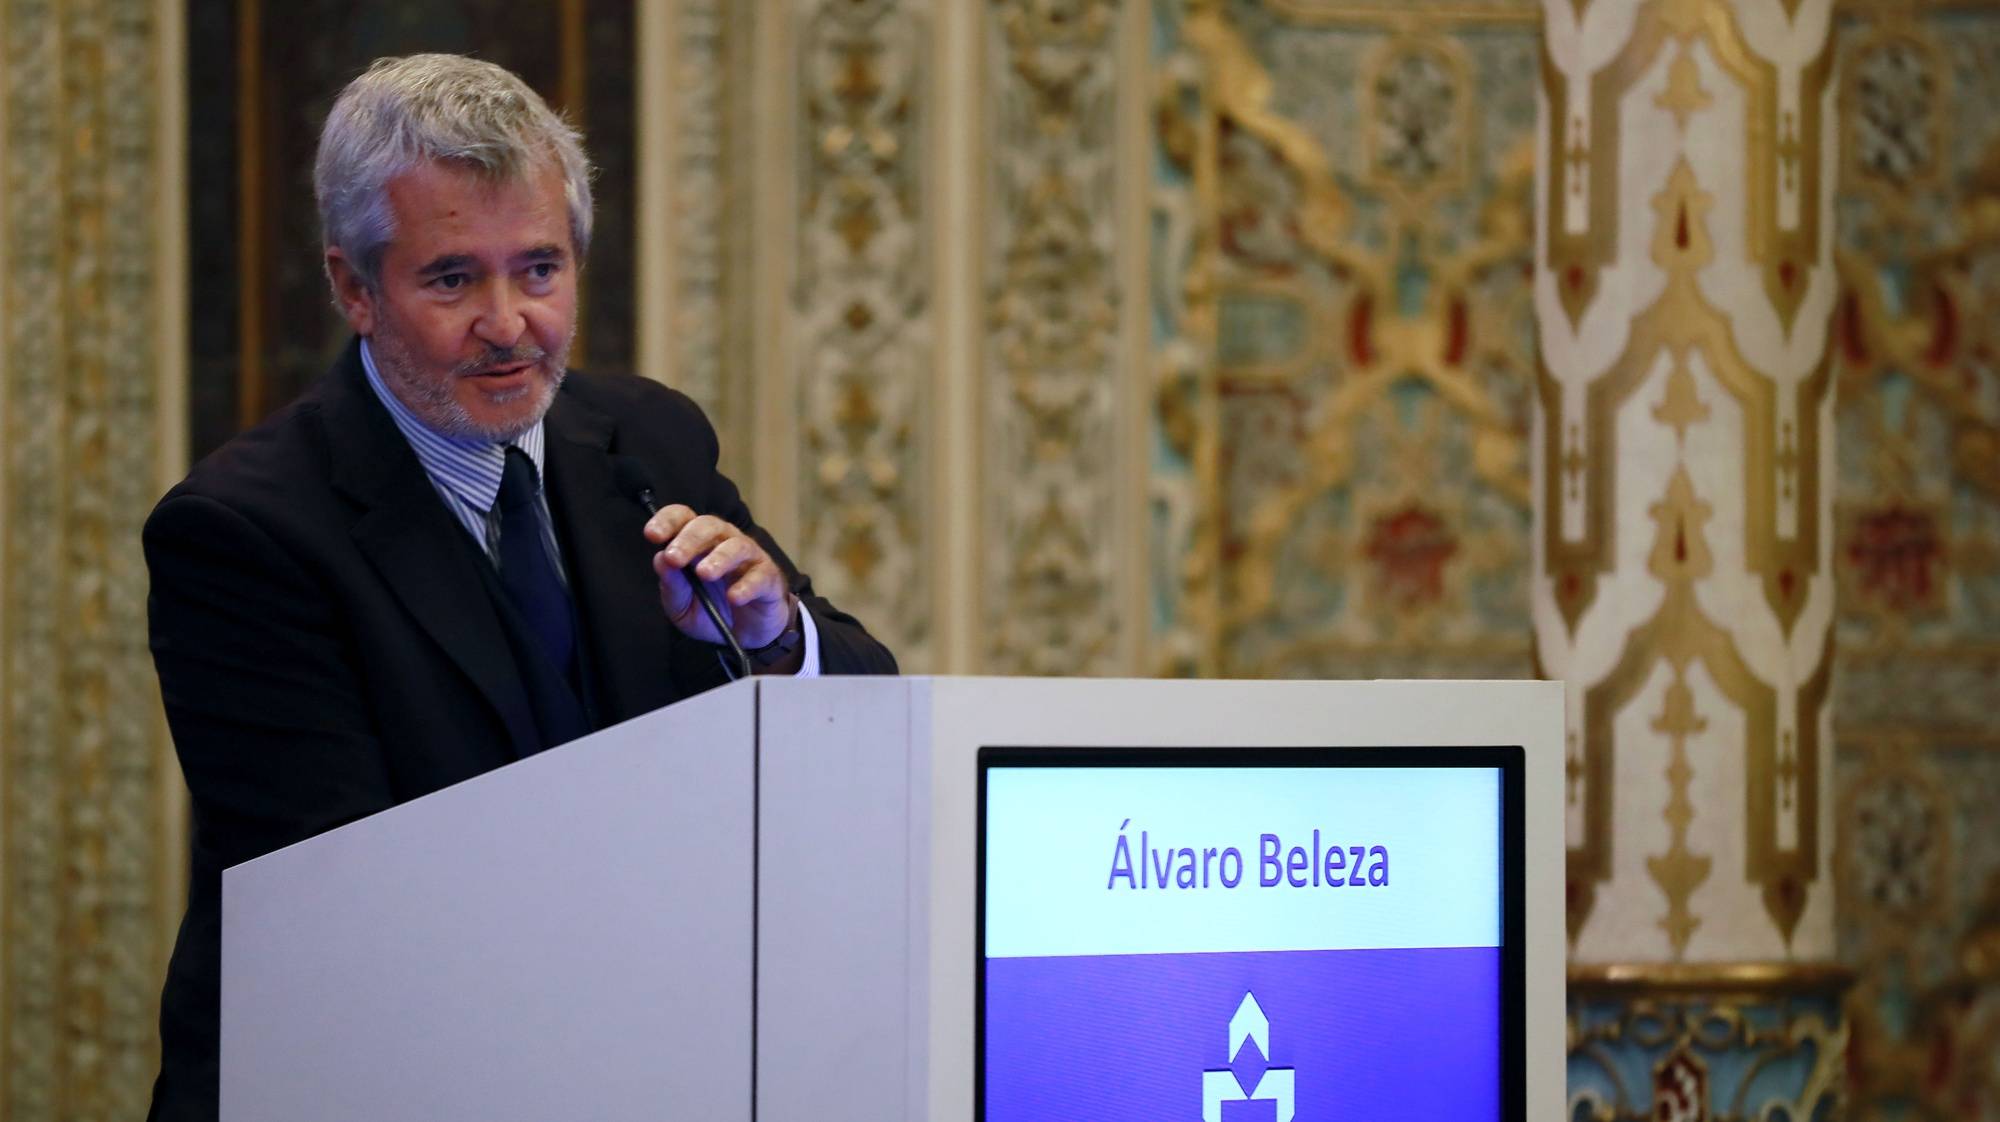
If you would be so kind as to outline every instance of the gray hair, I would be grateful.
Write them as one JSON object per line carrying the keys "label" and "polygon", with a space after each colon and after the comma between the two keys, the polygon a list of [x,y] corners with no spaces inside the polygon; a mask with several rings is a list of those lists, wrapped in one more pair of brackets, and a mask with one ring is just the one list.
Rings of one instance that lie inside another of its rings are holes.
{"label": "gray hair", "polygon": [[337,96],[321,135],[313,174],[324,245],[341,248],[371,289],[379,284],[382,253],[396,231],[386,189],[390,179],[429,160],[457,164],[498,182],[517,180],[552,164],[562,171],[572,239],[579,262],[587,251],[592,227],[591,172],[579,135],[514,73],[492,63],[456,55],[435,53],[378,59]]}

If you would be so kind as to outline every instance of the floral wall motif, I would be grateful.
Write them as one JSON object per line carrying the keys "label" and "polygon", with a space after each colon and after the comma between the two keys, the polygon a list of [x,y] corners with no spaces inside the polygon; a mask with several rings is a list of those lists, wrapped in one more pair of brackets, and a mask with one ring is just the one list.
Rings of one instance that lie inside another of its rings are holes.
{"label": "floral wall motif", "polygon": [[799,344],[795,372],[802,432],[799,492],[800,549],[822,592],[866,621],[909,668],[930,666],[930,565],[925,430],[930,398],[928,199],[922,188],[926,126],[925,5],[891,0],[822,5],[803,20],[800,152],[801,208],[794,307]]}
{"label": "floral wall motif", "polygon": [[[675,155],[671,186],[674,283],[670,316],[673,384],[703,408],[728,448],[743,429],[739,400],[728,392],[726,287],[729,269],[727,250],[732,217],[725,187],[730,173],[726,97],[739,90],[728,71],[730,40],[744,31],[745,23],[732,20],[723,0],[678,0],[674,12],[677,32],[670,46],[677,77],[671,125]],[[750,479],[737,477],[739,485],[749,487]]]}
{"label": "floral wall motif", "polygon": [[983,26],[989,163],[982,170],[986,193],[982,252],[985,310],[980,411],[982,527],[982,664],[992,672],[1050,674],[1102,672],[1116,655],[1120,634],[1115,527],[1128,513],[1117,504],[1117,373],[1121,356],[1118,323],[1122,300],[1116,241],[1117,4],[1112,0],[990,0]]}
{"label": "floral wall motif", "polygon": [[1518,5],[1386,7],[1361,3],[1157,4],[1156,86],[1155,301],[1157,323],[1156,631],[1162,636],[1154,671],[1260,676],[1520,676],[1528,673],[1527,441],[1534,351],[1527,279],[1534,79],[1539,51],[1534,9]]}
{"label": "floral wall motif", "polygon": [[0,1117],[19,1122],[143,1117],[157,1057],[155,1023],[161,973],[181,899],[178,776],[165,745],[145,633],[146,576],[138,545],[139,525],[163,487],[162,462],[178,427],[180,356],[162,348],[186,336],[161,320],[178,263],[165,260],[160,179],[180,141],[161,102],[163,32],[154,0],[77,0],[61,4],[10,2],[0,12],[0,172],[5,178],[0,248],[11,265],[0,279],[0,450],[0,539],[0,878]]}
{"label": "floral wall motif", "polygon": [[1937,5],[1857,10],[1838,27],[1844,151],[1839,209],[1840,297],[1835,332],[1839,371],[1835,568],[1839,580],[1841,672],[1837,687],[1840,956],[1860,973],[1848,1005],[1852,1026],[1853,1118],[2000,1119],[2000,833],[1992,825],[2000,794],[2000,741],[1993,715],[2000,702],[2000,334],[2000,125],[1974,107],[2000,104],[2000,9]]}

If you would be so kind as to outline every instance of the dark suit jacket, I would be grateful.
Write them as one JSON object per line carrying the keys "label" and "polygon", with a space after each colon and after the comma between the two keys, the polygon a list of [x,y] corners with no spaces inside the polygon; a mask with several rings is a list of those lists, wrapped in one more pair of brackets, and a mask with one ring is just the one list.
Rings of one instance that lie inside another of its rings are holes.
{"label": "dark suit jacket", "polygon": [[[542,747],[498,611],[477,568],[484,558],[439,498],[409,446],[366,382],[355,344],[300,401],[204,460],[160,502],[145,526],[144,545],[151,576],[151,642],[173,738],[193,800],[191,893],[162,998],[163,1058],[153,1118],[216,1118],[221,872],[224,868],[500,766]],[[639,503],[615,489],[611,455],[633,455],[650,469],[658,500],[720,515],[756,536],[786,572],[817,626],[823,672],[895,672],[893,657],[852,619],[822,600],[751,517],[733,484],[718,472],[715,432],[690,399],[643,378],[570,374],[546,417],[545,484],[578,612],[588,703],[601,728],[725,682],[714,648],[682,637],[662,615]]]}

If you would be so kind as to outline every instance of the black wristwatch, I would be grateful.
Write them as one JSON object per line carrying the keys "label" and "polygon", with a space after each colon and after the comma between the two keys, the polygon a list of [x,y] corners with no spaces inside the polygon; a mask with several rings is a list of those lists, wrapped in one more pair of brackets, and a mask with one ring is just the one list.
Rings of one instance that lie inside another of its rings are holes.
{"label": "black wristwatch", "polygon": [[765,669],[783,662],[799,650],[803,642],[803,630],[799,615],[804,610],[802,604],[794,598],[792,615],[785,628],[770,642],[754,649],[746,650],[745,654],[756,668]]}

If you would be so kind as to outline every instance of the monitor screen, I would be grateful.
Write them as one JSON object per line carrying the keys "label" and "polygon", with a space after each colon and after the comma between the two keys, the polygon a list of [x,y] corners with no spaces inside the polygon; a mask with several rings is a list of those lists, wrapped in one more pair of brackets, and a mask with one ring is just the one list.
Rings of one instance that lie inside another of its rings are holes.
{"label": "monitor screen", "polygon": [[1186,1119],[1231,1122],[1400,1117],[1511,1120],[1524,1117],[1521,890],[1521,748],[1056,749],[986,747],[980,751],[975,1092],[977,1116],[989,1122],[1055,1118]]}

